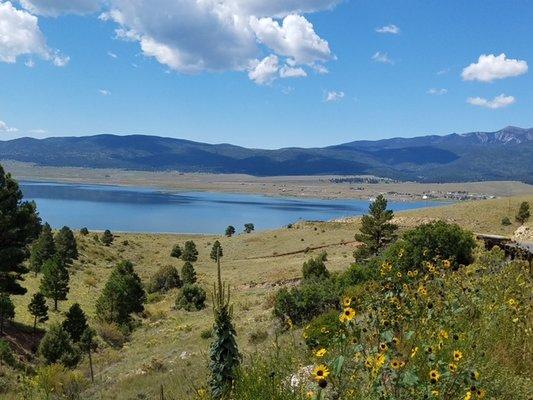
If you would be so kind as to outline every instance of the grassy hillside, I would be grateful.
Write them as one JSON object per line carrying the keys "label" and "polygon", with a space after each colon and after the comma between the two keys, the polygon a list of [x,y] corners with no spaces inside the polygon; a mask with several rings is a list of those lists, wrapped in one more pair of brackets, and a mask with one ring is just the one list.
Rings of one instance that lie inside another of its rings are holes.
{"label": "grassy hillside", "polygon": [[[343,271],[350,265],[355,244],[353,237],[358,227],[358,220],[343,222],[301,223],[289,228],[232,237],[149,234],[118,234],[113,244],[107,247],[94,239],[94,233],[84,236],[76,234],[80,255],[71,270],[71,288],[67,301],[60,302],[60,312],[51,314],[48,324],[64,318],[63,314],[73,302],[79,302],[94,324],[95,302],[113,267],[121,260],[131,260],[142,280],[145,284],[161,265],[174,265],[180,269],[182,262],[170,257],[172,246],[194,239],[199,249],[199,259],[195,266],[200,283],[209,293],[217,271],[209,255],[213,240],[220,240],[224,250],[222,265],[224,278],[232,287],[235,320],[240,348],[244,354],[250,354],[273,342],[276,323],[272,316],[273,295],[280,286],[297,284],[303,261],[325,249],[328,254],[327,268],[331,271]],[[118,349],[103,345],[94,357],[96,384],[88,388],[84,399],[155,399],[161,385],[176,398],[189,398],[206,380],[207,351],[210,340],[201,338],[201,333],[212,327],[212,313],[210,301],[207,308],[199,312],[186,312],[172,309],[178,291],[172,291],[159,297],[155,297],[148,303],[140,325],[123,348]],[[459,204],[436,209],[428,209],[398,214],[397,221],[404,228],[416,225],[433,218],[445,218],[475,231],[511,235],[517,225],[502,228],[500,221],[508,212],[509,201],[504,199]],[[40,278],[29,274],[23,285],[29,289],[26,296],[14,297],[17,321],[31,326],[32,319],[27,310],[29,299],[38,288]],[[511,219],[520,201],[527,200],[533,203],[533,196],[510,199],[512,212]],[[12,391],[5,399],[18,399],[20,395]],[[82,371],[87,374],[87,359],[81,365]]]}

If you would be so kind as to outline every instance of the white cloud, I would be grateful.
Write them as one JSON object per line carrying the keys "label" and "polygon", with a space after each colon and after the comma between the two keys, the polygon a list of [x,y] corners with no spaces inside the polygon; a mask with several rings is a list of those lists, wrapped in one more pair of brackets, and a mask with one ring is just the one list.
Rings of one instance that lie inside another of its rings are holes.
{"label": "white cloud", "polygon": [[390,64],[394,64],[393,60],[390,59],[387,53],[381,52],[382,51],[377,51],[371,58],[373,61],[381,63]]}
{"label": "white cloud", "polygon": [[32,129],[28,131],[28,133],[32,134],[43,135],[41,134],[46,134],[47,132],[46,130],[42,129]]}
{"label": "white cloud", "polygon": [[0,133],[13,133],[18,131],[18,129],[13,127],[8,126],[4,121],[0,120]]}
{"label": "white cloud", "polygon": [[35,67],[35,62],[31,59],[27,59],[29,60],[26,60],[24,64],[29,68],[31,68]]}
{"label": "white cloud", "polygon": [[400,28],[397,26],[393,24],[389,24],[391,25],[388,25],[376,28],[375,31],[379,33],[392,34],[399,34],[400,32]]}
{"label": "white cloud", "polygon": [[306,77],[307,75],[306,71],[303,68],[299,67],[292,67],[285,65],[280,70],[280,77],[283,78],[289,78]]}
{"label": "white cloud", "polygon": [[98,0],[19,0],[20,4],[27,10],[33,14],[50,17],[56,17],[65,14],[76,14],[80,15],[94,13],[101,9],[102,1]]}
{"label": "white cloud", "polygon": [[328,42],[321,38],[315,33],[313,25],[304,17],[299,15],[288,15],[283,20],[281,25],[270,17],[258,19],[255,17],[250,17],[250,24],[259,41],[280,55],[292,58],[298,64],[311,64],[317,62],[324,62],[330,60],[332,57]]}
{"label": "white cloud", "polygon": [[339,101],[345,97],[345,93],[341,91],[330,91],[326,93],[325,100],[327,102],[334,102]]}
{"label": "white cloud", "polygon": [[432,88],[427,91],[427,94],[440,96],[448,93],[448,90],[444,88],[439,88],[441,89],[436,88]]}
{"label": "white cloud", "polygon": [[111,92],[109,90],[105,89],[99,89],[98,92],[103,96],[107,96],[111,95]]}
{"label": "white cloud", "polygon": [[498,56],[493,54],[487,55],[480,55],[477,63],[473,63],[463,69],[462,74],[462,80],[469,81],[475,80],[483,82],[491,82],[495,80],[518,76],[524,74],[528,71],[528,66],[526,61],[514,59],[507,59],[505,54],[503,53]]}
{"label": "white cloud", "polygon": [[450,68],[445,68],[440,70],[435,74],[439,75],[443,75],[446,74],[450,72]]}
{"label": "white cloud", "polygon": [[[252,70],[269,54],[277,55],[279,64],[284,57],[288,67],[283,69],[283,75],[304,76],[306,67],[322,72],[326,71],[323,63],[335,58],[331,53],[328,42],[317,35],[312,24],[301,14],[330,9],[343,0],[149,0],[106,0],[109,8],[99,19],[117,23],[116,36],[120,39],[138,42],[144,55],[153,58],[170,69],[182,73],[197,73],[205,71],[247,71],[252,76],[256,76]],[[289,64],[290,59],[294,64]]]}
{"label": "white cloud", "polygon": [[503,108],[515,103],[515,98],[512,96],[507,96],[503,94],[499,94],[501,95],[495,97],[491,100],[487,100],[486,98],[478,97],[471,97],[467,99],[467,103],[472,105],[479,106],[491,109],[496,109]]}
{"label": "white cloud", "polygon": [[69,58],[61,55],[59,51],[50,49],[47,45],[44,37],[38,25],[38,18],[24,10],[20,10],[14,7],[10,1],[5,2],[0,2],[0,62],[15,63],[19,56],[26,55],[35,54],[44,59],[50,61],[57,66],[65,66],[68,62]]}
{"label": "white cloud", "polygon": [[114,59],[117,59],[118,58],[117,54],[114,53],[110,51],[109,52],[108,50],[107,55],[110,57]]}
{"label": "white cloud", "polygon": [[249,78],[256,83],[261,85],[265,84],[269,84],[273,82],[276,78],[278,73],[279,67],[279,58],[275,55],[269,55],[262,60],[254,62],[248,74]]}

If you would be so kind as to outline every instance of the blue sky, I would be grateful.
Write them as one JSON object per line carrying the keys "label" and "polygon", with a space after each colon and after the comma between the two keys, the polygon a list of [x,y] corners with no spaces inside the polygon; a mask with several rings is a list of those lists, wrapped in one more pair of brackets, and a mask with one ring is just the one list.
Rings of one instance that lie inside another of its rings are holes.
{"label": "blue sky", "polygon": [[[223,0],[223,10],[208,6],[213,0],[105,0],[25,0],[8,2],[0,0],[0,20],[6,28],[0,32],[0,77],[0,141],[23,136],[44,137],[108,133],[170,136],[214,143],[226,142],[250,147],[323,146],[352,140],[496,130],[508,125],[533,127],[533,79],[528,67],[533,61],[533,1],[453,1]],[[17,30],[26,32],[23,41]]]}

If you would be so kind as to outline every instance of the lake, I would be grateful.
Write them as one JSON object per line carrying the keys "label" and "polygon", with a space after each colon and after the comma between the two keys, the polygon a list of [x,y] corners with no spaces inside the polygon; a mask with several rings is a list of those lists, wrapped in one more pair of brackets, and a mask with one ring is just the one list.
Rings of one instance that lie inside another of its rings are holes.
{"label": "lake", "polygon": [[[355,199],[331,200],[276,197],[248,194],[230,194],[226,193],[171,191],[149,188],[96,185],[31,182],[20,182],[25,199],[35,201],[42,220],[48,222],[54,229],[66,225],[74,229],[85,227],[95,230],[105,230],[131,232],[161,232],[184,233],[222,234],[228,225],[234,225],[239,233],[245,223],[254,223],[256,230],[274,229],[301,220],[326,220],[363,214],[367,212],[369,201]],[[390,202],[388,206],[394,210],[403,210],[442,205],[437,202],[418,201],[420,202]]]}

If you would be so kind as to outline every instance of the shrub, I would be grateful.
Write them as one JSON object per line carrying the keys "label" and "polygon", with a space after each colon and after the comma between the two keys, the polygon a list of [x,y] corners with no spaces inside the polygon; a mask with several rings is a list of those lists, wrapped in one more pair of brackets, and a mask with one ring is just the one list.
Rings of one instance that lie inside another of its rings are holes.
{"label": "shrub", "polygon": [[88,235],[89,233],[89,232],[88,228],[84,227],[80,229],[80,234],[84,236]]}
{"label": "shrub", "polygon": [[209,339],[213,337],[213,330],[210,328],[204,330],[200,333],[200,337],[205,340]]}
{"label": "shrub", "polygon": [[177,244],[172,248],[170,256],[176,258],[181,258],[183,252],[180,245],[178,244]]}
{"label": "shrub", "polygon": [[196,311],[201,310],[205,307],[206,293],[204,289],[197,285],[185,284],[181,290],[176,300],[176,309],[183,309],[187,311]]}
{"label": "shrub", "polygon": [[265,341],[268,337],[268,332],[260,329],[258,329],[253,331],[248,335],[248,339],[250,344],[259,344]]}
{"label": "shrub", "polygon": [[80,357],[79,352],[73,345],[69,335],[60,324],[53,324],[43,338],[40,343],[38,351],[40,356],[42,356],[46,363],[49,364],[60,363],[68,367],[75,367],[79,361]]}
{"label": "shrub", "polygon": [[16,361],[13,353],[9,344],[6,340],[2,339],[0,339],[0,365],[4,363],[13,367]]}
{"label": "shrub", "polygon": [[182,269],[182,273],[183,283],[186,284],[192,285],[192,284],[196,283],[197,279],[195,270],[191,262],[187,261],[183,265]]}
{"label": "shrub", "polygon": [[283,320],[289,319],[295,324],[299,325],[308,321],[317,315],[323,312],[336,307],[342,291],[342,289],[333,278],[327,279],[310,279],[304,282],[298,287],[280,289],[276,294],[274,302],[274,315]]}
{"label": "shrub", "polygon": [[315,278],[329,278],[329,272],[325,266],[325,262],[327,259],[327,253],[323,251],[320,255],[305,262],[304,263],[302,269],[303,279]]}
{"label": "shrub", "polygon": [[512,224],[511,219],[510,221],[509,217],[503,217],[501,221],[501,225],[506,226],[508,226]]}
{"label": "shrub", "polygon": [[121,328],[118,324],[114,323],[100,322],[96,328],[98,334],[102,339],[106,343],[112,347],[118,348],[122,347],[124,343],[128,340],[128,335],[124,328]]}
{"label": "shrub", "polygon": [[405,271],[414,269],[422,270],[425,264],[429,262],[434,262],[438,260],[449,260],[455,270],[460,264],[465,265],[470,264],[473,260],[473,249],[477,246],[472,233],[463,229],[456,224],[450,224],[443,221],[438,221],[428,224],[424,224],[406,232],[400,240],[390,247],[385,256],[389,260],[393,261]]}
{"label": "shrub", "polygon": [[337,310],[332,310],[314,318],[304,329],[304,336],[306,344],[310,349],[324,348],[328,348],[338,339],[344,334],[346,333],[346,325],[340,322],[339,318],[339,314]]}
{"label": "shrub", "polygon": [[58,399],[81,400],[83,390],[88,386],[88,382],[79,371],[70,371],[63,366],[58,364],[51,364],[53,365],[44,366],[37,368],[35,377],[32,381],[33,384],[31,389],[35,397],[30,398],[49,399]]}
{"label": "shrub", "polygon": [[244,232],[248,234],[255,230],[255,227],[253,223],[247,223],[245,224],[244,225]]}
{"label": "shrub", "polygon": [[525,201],[521,203],[518,211],[515,218],[517,222],[523,224],[528,221],[528,220],[530,216],[530,206],[528,202]]}
{"label": "shrub", "polygon": [[105,246],[109,246],[113,243],[114,239],[114,235],[112,234],[110,230],[105,230],[102,236],[101,241]]}
{"label": "shrub", "polygon": [[148,290],[150,293],[159,292],[165,292],[173,288],[178,288],[182,286],[182,283],[179,274],[177,270],[174,266],[162,266],[151,278],[148,286]]}
{"label": "shrub", "polygon": [[347,270],[343,272],[341,276],[342,284],[344,287],[355,286],[363,283],[376,277],[376,269],[372,268],[370,262],[365,264],[352,264]]}

